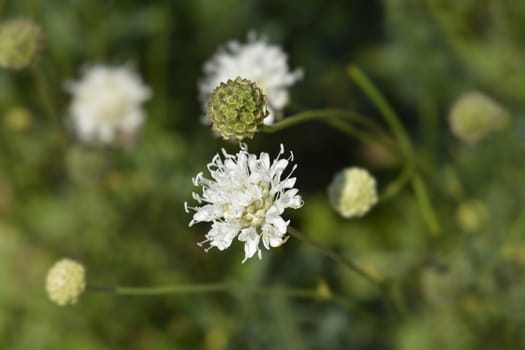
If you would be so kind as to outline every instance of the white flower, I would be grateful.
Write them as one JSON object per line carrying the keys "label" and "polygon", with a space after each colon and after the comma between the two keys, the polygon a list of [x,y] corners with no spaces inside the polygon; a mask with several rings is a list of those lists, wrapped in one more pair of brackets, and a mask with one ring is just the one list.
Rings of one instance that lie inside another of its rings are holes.
{"label": "white flower", "polygon": [[65,86],[66,90],[74,96],[70,108],[71,125],[78,136],[82,141],[99,141],[105,143],[113,143],[118,136],[132,137],[141,126],[144,120],[144,113],[141,106],[151,95],[150,89],[143,84],[138,74],[125,66],[115,67],[97,65],[85,70],[81,81],[68,81]]}
{"label": "white flower", "polygon": [[203,206],[192,208],[185,203],[186,212],[190,209],[195,211],[189,227],[198,222],[212,222],[212,227],[206,236],[206,240],[198,245],[209,243],[207,251],[213,247],[223,250],[229,247],[236,236],[239,240],[245,242],[245,256],[243,263],[257,253],[261,259],[260,240],[266,249],[279,246],[286,242],[287,238],[286,234],[289,221],[285,221],[281,216],[286,208],[298,209],[304,204],[295,187],[296,178],[290,177],[295,168],[295,165],[288,176],[282,179],[283,172],[293,158],[292,153],[288,159],[278,159],[284,152],[283,145],[274,162],[270,163],[270,156],[266,153],[262,153],[258,156],[248,153],[247,146],[241,143],[241,150],[235,155],[229,154],[223,149],[223,160],[218,153],[207,166],[212,179],[205,178],[201,172],[193,179],[194,186],[202,186],[202,194],[193,193],[193,198]]}
{"label": "white flower", "polygon": [[225,83],[230,79],[234,80],[238,77],[254,81],[267,97],[269,115],[265,120],[265,124],[272,124],[276,116],[285,106],[289,100],[288,88],[301,78],[304,74],[300,68],[290,72],[287,62],[287,54],[278,46],[269,44],[262,38],[258,39],[255,33],[249,32],[247,44],[242,44],[237,41],[231,41],[227,43],[225,48],[220,49],[211,59],[204,64],[204,76],[199,82],[200,97],[204,110],[206,110],[209,96],[221,82]]}
{"label": "white flower", "polygon": [[60,260],[53,265],[48,272],[46,279],[46,290],[50,299],[57,304],[63,306],[77,303],[79,296],[84,292],[86,284],[85,269],[83,265],[71,259],[66,258]]}
{"label": "white flower", "polygon": [[506,127],[510,120],[510,116],[507,110],[495,101],[489,96],[477,91],[469,91],[460,96],[454,103],[449,114],[449,123],[452,133],[461,140],[466,143],[473,144]]}
{"label": "white flower", "polygon": [[341,215],[346,218],[356,217],[360,217],[365,214],[377,203],[378,199],[375,179],[370,174],[366,169],[355,167],[349,167],[336,174],[332,182],[328,188],[328,193],[330,202],[335,210]]}

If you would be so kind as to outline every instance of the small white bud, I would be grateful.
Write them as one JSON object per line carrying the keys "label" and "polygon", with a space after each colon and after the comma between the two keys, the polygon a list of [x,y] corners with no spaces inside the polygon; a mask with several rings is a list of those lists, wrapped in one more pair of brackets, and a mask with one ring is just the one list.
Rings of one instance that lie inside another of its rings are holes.
{"label": "small white bud", "polygon": [[84,292],[86,284],[85,281],[85,267],[81,264],[71,259],[65,258],[55,263],[48,272],[46,280],[46,290],[50,300],[61,306],[63,306],[77,303],[79,296]]}
{"label": "small white bud", "polygon": [[367,170],[355,167],[349,167],[336,174],[328,189],[328,193],[330,202],[335,210],[341,215],[346,218],[356,217],[360,217],[364,215],[376,204],[378,199],[375,179],[371,176]]}

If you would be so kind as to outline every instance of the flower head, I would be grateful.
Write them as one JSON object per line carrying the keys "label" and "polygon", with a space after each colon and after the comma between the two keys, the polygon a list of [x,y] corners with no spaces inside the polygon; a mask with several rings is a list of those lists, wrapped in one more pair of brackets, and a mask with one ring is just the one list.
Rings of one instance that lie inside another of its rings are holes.
{"label": "flower head", "polygon": [[262,38],[258,39],[254,32],[248,34],[248,43],[242,44],[237,41],[232,41],[226,44],[226,47],[218,51],[204,66],[204,76],[199,83],[200,96],[204,109],[206,109],[209,97],[215,88],[221,83],[237,77],[248,79],[256,83],[267,97],[269,116],[264,120],[265,124],[272,124],[276,116],[285,106],[289,100],[288,88],[304,76],[301,69],[297,69],[291,72],[288,66],[286,53],[278,46],[269,44]]}
{"label": "flower head", "polygon": [[261,90],[251,81],[238,77],[234,80],[229,80],[225,83],[221,83],[213,92],[209,100],[208,107],[208,118],[213,124],[213,129],[221,133],[224,139],[235,138],[238,140],[245,138],[252,138],[255,132],[263,123],[264,118],[268,115],[266,108],[266,99]]}
{"label": "flower head", "polygon": [[3,22],[0,26],[0,66],[6,68],[16,70],[22,69],[30,65],[38,56],[43,46],[44,36],[41,28],[29,19],[14,19]]}
{"label": "flower head", "polygon": [[216,247],[220,250],[224,250],[230,246],[234,238],[244,242],[245,256],[243,262],[257,254],[261,259],[260,240],[266,249],[279,246],[287,241],[286,233],[289,221],[285,221],[281,216],[286,208],[299,209],[303,204],[302,199],[298,194],[298,190],[294,187],[296,179],[290,177],[295,165],[286,177],[282,178],[284,171],[293,158],[292,154],[287,160],[278,158],[284,153],[283,145],[276,159],[271,163],[268,153],[262,153],[258,156],[248,153],[247,146],[241,143],[241,150],[235,155],[229,154],[223,149],[223,159],[218,153],[208,165],[211,179],[206,178],[201,172],[193,179],[194,186],[202,186],[202,194],[193,193],[193,198],[203,206],[192,208],[185,204],[187,212],[189,208],[195,212],[189,226],[199,222],[212,222],[212,226],[201,245],[209,243],[207,250]]}
{"label": "flower head", "polygon": [[506,110],[500,105],[488,96],[475,90],[462,95],[456,100],[451,109],[449,117],[449,122],[452,133],[462,141],[468,143],[475,143],[485,138],[490,134],[496,131],[503,129],[508,123],[509,116]]}
{"label": "flower head", "polygon": [[351,167],[343,170],[336,175],[328,188],[328,192],[330,201],[335,210],[341,215],[346,218],[355,217],[360,217],[367,213],[377,202],[376,180],[364,169],[355,167]]}
{"label": "flower head", "polygon": [[482,201],[478,200],[468,200],[461,203],[456,210],[456,221],[460,228],[464,231],[471,233],[473,233],[481,230],[486,222],[488,217],[488,209]]}
{"label": "flower head", "polygon": [[143,84],[139,76],[127,67],[113,67],[98,65],[86,70],[80,81],[70,81],[66,83],[66,90],[74,96],[70,108],[70,113],[72,125],[78,136],[83,141],[99,141],[105,143],[113,143],[120,137],[125,140],[133,137],[144,121],[144,113],[141,106],[151,95],[150,89]]}
{"label": "flower head", "polygon": [[46,280],[46,290],[49,297],[52,301],[61,306],[77,303],[79,296],[85,291],[85,269],[83,265],[71,259],[64,258],[55,263],[48,272]]}

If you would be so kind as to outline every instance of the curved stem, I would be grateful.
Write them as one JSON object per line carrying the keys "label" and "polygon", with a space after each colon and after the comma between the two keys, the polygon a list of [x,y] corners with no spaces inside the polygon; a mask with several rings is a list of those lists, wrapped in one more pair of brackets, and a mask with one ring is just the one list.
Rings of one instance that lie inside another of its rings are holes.
{"label": "curved stem", "polygon": [[343,132],[362,141],[366,143],[373,144],[379,144],[389,150],[395,149],[397,147],[396,143],[391,140],[378,135],[375,137],[366,132],[360,130],[347,123],[344,122],[339,119],[331,119],[324,122]]}
{"label": "curved stem", "polygon": [[412,160],[413,149],[410,141],[398,117],[393,109],[379,91],[372,83],[360,68],[352,64],[348,69],[348,73],[379,110],[385,121],[392,131],[394,135],[398,140],[403,151],[408,159]]}
{"label": "curved stem", "polygon": [[288,232],[290,235],[315,247],[334,260],[344,265],[349,269],[354,272],[358,274],[377,287],[383,288],[383,284],[377,279],[362,269],[358,266],[352,261],[338,254],[332,250],[327,248],[312,240],[299,231],[294,228],[289,226],[288,228]]}
{"label": "curved stem", "polygon": [[[396,113],[384,97],[360,68],[354,65],[348,66],[348,74],[371,100],[378,109],[399,143],[403,154],[405,158],[406,166],[410,169],[415,168],[416,164],[415,154],[412,145],[408,136]],[[436,235],[440,233],[440,227],[436,215],[429,198],[428,191],[424,182],[415,170],[410,172],[410,181],[415,193],[424,220],[430,232]]]}
{"label": "curved stem", "polygon": [[282,120],[272,125],[264,126],[261,131],[269,133],[274,133],[304,122],[317,119],[346,119],[358,123],[383,136],[387,133],[378,125],[371,120],[371,119],[350,110],[332,109],[320,109],[318,110],[311,110],[302,112],[289,116]]}
{"label": "curved stem", "polygon": [[398,177],[388,184],[380,196],[380,201],[385,201],[391,198],[397,194],[410,180],[412,176],[412,167],[408,166],[404,166]]}
{"label": "curved stem", "polygon": [[394,298],[390,289],[389,285],[384,283],[378,279],[377,279],[361,268],[351,260],[320,244],[312,240],[296,229],[289,226],[288,231],[289,234],[297,239],[307,243],[313,246],[335,261],[342,264],[353,272],[358,274],[376,287],[380,291],[383,296],[388,308],[393,309],[399,315],[406,313],[406,308],[399,303],[397,298]]}

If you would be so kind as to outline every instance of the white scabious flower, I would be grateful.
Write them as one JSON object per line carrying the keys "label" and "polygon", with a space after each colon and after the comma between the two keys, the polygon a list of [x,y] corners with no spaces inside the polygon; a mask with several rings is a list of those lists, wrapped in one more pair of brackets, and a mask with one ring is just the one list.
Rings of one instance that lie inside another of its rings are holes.
{"label": "white scabious flower", "polygon": [[211,59],[204,64],[204,77],[199,81],[200,99],[206,111],[209,96],[220,83],[226,83],[229,79],[233,80],[239,77],[255,82],[267,97],[269,115],[265,120],[265,124],[272,124],[276,116],[285,106],[289,100],[288,88],[303,77],[303,73],[301,69],[290,71],[287,62],[287,54],[278,46],[269,44],[262,38],[257,39],[256,33],[249,32],[247,44],[242,44],[237,41],[231,41],[223,48],[213,55]]}
{"label": "white scabious flower", "polygon": [[466,143],[473,144],[485,139],[486,137],[503,129],[509,124],[510,119],[510,115],[506,109],[495,101],[489,96],[477,91],[469,91],[460,96],[454,103],[449,114],[449,123],[452,133],[462,141]]}
{"label": "white scabious flower", "polygon": [[70,106],[70,115],[72,128],[82,141],[98,141],[104,143],[114,143],[118,137],[132,138],[143,123],[145,117],[141,106],[151,95],[150,89],[143,84],[138,74],[126,66],[114,67],[97,65],[85,70],[82,79],[78,81],[68,81],[65,86],[67,91],[73,95],[73,100]]}
{"label": "white scabious flower", "polygon": [[343,170],[335,175],[333,180],[328,189],[328,193],[330,202],[335,210],[342,216],[346,218],[356,217],[360,217],[367,213],[378,201],[376,182],[367,170],[356,167],[351,167]]}
{"label": "white scabious flower", "polygon": [[286,234],[289,221],[285,221],[281,216],[286,208],[298,209],[304,204],[295,187],[296,178],[290,177],[296,165],[286,177],[282,178],[285,169],[293,158],[292,153],[288,159],[279,159],[284,152],[283,145],[274,162],[270,162],[270,156],[266,153],[262,153],[258,156],[248,153],[247,146],[241,143],[241,150],[235,155],[229,154],[223,149],[223,159],[218,153],[207,166],[212,179],[207,178],[200,172],[193,180],[194,186],[202,186],[202,194],[193,193],[193,198],[203,206],[192,208],[185,203],[186,212],[189,208],[195,211],[190,226],[198,222],[212,222],[212,226],[206,237],[199,245],[209,244],[208,250],[214,247],[223,250],[229,247],[235,237],[244,242],[245,257],[243,263],[257,253],[261,259],[261,251],[259,247],[260,239],[266,249],[279,246],[286,242],[287,238]]}
{"label": "white scabious flower", "polygon": [[81,264],[71,259],[65,258],[56,262],[49,270],[46,279],[46,290],[50,300],[61,306],[63,306],[77,303],[79,297],[84,291],[86,286],[85,267]]}

